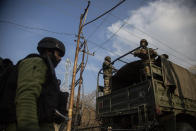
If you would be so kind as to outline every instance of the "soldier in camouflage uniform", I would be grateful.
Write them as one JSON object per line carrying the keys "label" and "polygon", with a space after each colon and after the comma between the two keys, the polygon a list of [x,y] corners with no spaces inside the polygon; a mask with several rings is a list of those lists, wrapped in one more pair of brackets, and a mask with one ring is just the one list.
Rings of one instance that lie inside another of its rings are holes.
{"label": "soldier in camouflage uniform", "polygon": [[25,59],[21,60],[18,65],[18,78],[15,102],[16,100],[16,122],[10,123],[6,131],[54,131],[53,123],[55,122],[54,110],[59,108],[59,99],[60,91],[56,77],[55,72],[55,68],[61,60],[65,53],[65,49],[64,44],[60,41],[54,38],[50,37],[46,37],[39,42],[37,48],[40,55],[36,54],[32,54],[28,55]]}
{"label": "soldier in camouflage uniform", "polygon": [[136,56],[142,59],[143,60],[148,60],[149,59],[149,55],[150,55],[150,59],[153,61],[154,61],[156,56],[157,56],[157,53],[154,49],[146,47],[148,46],[148,43],[146,39],[142,39],[140,42],[140,48],[136,50],[133,52],[134,56]]}
{"label": "soldier in camouflage uniform", "polygon": [[108,56],[106,56],[104,62],[102,66],[103,70],[104,85],[104,93],[105,95],[110,94],[111,90],[110,87],[111,89],[110,85],[111,87],[111,80],[113,69],[116,69],[112,66],[111,62],[111,58]]}

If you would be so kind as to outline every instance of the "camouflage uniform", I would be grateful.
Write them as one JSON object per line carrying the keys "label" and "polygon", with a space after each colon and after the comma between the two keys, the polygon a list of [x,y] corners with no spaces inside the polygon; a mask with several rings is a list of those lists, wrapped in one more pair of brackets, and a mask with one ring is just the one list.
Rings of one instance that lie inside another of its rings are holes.
{"label": "camouflage uniform", "polygon": [[[143,39],[140,41],[140,48],[136,50],[133,52],[134,56],[136,56],[142,59],[143,60],[148,60],[149,58],[149,56],[150,55],[151,60],[154,60],[157,55],[157,53],[154,49],[146,47],[148,46],[148,44],[147,40]],[[148,52],[149,54],[148,56]]]}
{"label": "camouflage uniform", "polygon": [[157,52],[155,51],[151,48],[141,48],[139,49],[135,51],[134,50],[134,54],[133,52],[134,56],[136,56],[142,59],[143,60],[148,60],[149,59],[148,52],[149,49],[149,52],[151,60],[155,60],[153,59],[157,56]]}
{"label": "camouflage uniform", "polygon": [[104,93],[105,95],[110,93],[111,92],[110,85],[111,87],[111,82],[112,72],[113,66],[111,64],[111,58],[110,57],[106,57],[102,67],[103,67],[103,72],[104,76],[103,74],[104,82]]}

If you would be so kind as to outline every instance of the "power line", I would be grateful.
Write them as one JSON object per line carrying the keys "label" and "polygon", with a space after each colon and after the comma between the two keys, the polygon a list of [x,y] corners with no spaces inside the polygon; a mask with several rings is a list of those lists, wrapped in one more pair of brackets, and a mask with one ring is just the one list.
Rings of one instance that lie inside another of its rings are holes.
{"label": "power line", "polygon": [[[99,47],[100,49],[101,45],[103,46],[104,44],[108,44],[106,43],[111,40],[115,35],[116,37],[116,35],[126,24],[127,23],[123,23],[115,33],[114,33],[107,39],[103,42],[102,43],[102,44],[101,43]],[[95,50],[95,53],[97,50],[99,49]]]}
{"label": "power line", "polygon": [[63,32],[59,32],[51,31],[47,29],[36,27],[32,27],[24,25],[19,24],[11,21],[5,20],[0,20],[0,23],[3,23],[15,25],[26,29],[34,30],[38,30],[47,32],[56,34],[61,35],[72,36],[76,34],[67,33]]}
{"label": "power line", "polygon": [[102,47],[101,45],[94,42],[90,40],[88,40],[89,42],[93,44],[102,49],[112,53],[112,51],[107,49],[107,48]]}
{"label": "power line", "polygon": [[87,40],[94,35],[97,30],[101,27],[107,18],[106,16],[103,20],[93,31],[87,38]]}
{"label": "power line", "polygon": [[103,16],[107,14],[113,10],[124,2],[126,1],[124,0],[120,1],[119,3],[109,10],[105,12],[99,16],[92,20],[83,25],[84,26],[85,26],[95,21]]}
{"label": "power line", "polygon": [[[113,51],[103,47],[99,44],[96,43],[96,42],[89,40],[89,42],[104,50],[105,50],[114,55],[121,56],[118,54],[113,52]],[[126,61],[128,61],[127,58]]]}
{"label": "power line", "polygon": [[[29,30],[26,29],[28,28],[22,28],[24,27],[18,29],[20,29],[20,30],[31,33],[41,36],[43,35],[41,34],[40,33]],[[70,53],[71,53],[70,51],[67,55],[68,58],[70,58]],[[70,42],[62,41],[65,43],[69,43]],[[3,23],[1,21],[0,19],[0,23]],[[69,45],[71,44],[67,44],[67,46]],[[21,27],[20,25],[19,27]],[[10,23],[9,22],[9,24],[10,24]],[[15,23],[14,24],[15,26]],[[17,24],[17,26],[18,26],[18,25]],[[73,35],[74,35],[74,34],[73,33]],[[71,48],[71,47],[70,46],[70,48]]]}

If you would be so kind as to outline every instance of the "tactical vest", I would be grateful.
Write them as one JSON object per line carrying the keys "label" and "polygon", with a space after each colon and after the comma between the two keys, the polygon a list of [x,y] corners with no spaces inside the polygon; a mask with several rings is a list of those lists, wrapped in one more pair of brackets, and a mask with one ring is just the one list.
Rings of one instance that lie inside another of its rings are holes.
{"label": "tactical vest", "polygon": [[[60,111],[61,113],[65,115],[66,113],[66,107],[67,101],[66,99],[68,96],[69,95],[62,92],[60,92],[60,87],[59,87],[57,79],[55,74],[54,69],[50,62],[47,59],[40,56],[38,55],[32,54],[28,56],[27,57],[27,58],[34,57],[38,57],[42,58],[45,62],[48,68],[46,76],[46,81],[42,87],[42,90],[40,96],[38,100],[38,113],[39,121],[40,123],[47,122],[56,122],[59,120],[56,116],[55,118],[54,111],[55,109]],[[65,102],[63,103],[61,102],[62,100],[62,98],[65,98],[63,99]],[[63,95],[64,97],[61,96]]]}

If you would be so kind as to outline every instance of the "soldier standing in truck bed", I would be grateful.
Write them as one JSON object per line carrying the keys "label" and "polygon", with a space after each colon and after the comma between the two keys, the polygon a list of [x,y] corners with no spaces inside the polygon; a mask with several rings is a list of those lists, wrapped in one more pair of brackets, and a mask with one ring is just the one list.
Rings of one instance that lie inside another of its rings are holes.
{"label": "soldier standing in truck bed", "polygon": [[156,53],[155,49],[150,48],[146,47],[148,46],[148,43],[146,39],[142,39],[140,42],[140,48],[134,51],[133,54],[133,55],[138,57],[142,59],[143,60],[148,60],[150,55],[150,59],[153,61],[154,61],[156,56],[157,56],[157,51]]}
{"label": "soldier standing in truck bed", "polygon": [[106,56],[104,62],[102,66],[103,70],[104,85],[104,95],[110,94],[111,92],[111,86],[110,88],[111,84],[111,79],[113,71],[113,70],[117,70],[112,66],[111,62],[111,58],[108,56]]}

